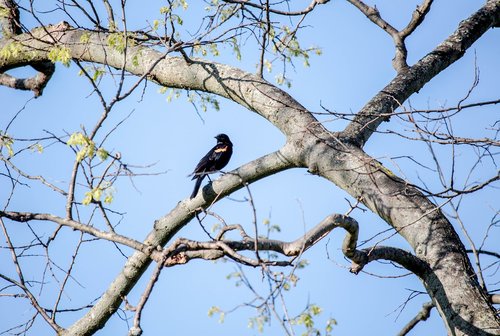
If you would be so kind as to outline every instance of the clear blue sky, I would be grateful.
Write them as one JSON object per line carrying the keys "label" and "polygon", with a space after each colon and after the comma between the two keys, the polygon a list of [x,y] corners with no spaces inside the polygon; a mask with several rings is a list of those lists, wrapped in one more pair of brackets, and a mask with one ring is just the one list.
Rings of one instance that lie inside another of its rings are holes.
{"label": "clear blue sky", "polygon": [[[200,117],[184,95],[169,104],[154,84],[148,83],[144,96],[140,90],[117,106],[104,127],[108,130],[130,113],[134,112],[104,144],[105,149],[121,152],[124,161],[132,165],[156,165],[147,169],[135,168],[136,172],[167,172],[161,175],[124,178],[117,183],[113,209],[126,213],[116,231],[140,240],[151,230],[154,220],[169,212],[179,201],[190,194],[193,184],[187,176],[200,158],[214,143],[213,135],[223,132],[231,136],[236,150],[227,168],[231,169],[277,149],[284,143],[284,136],[265,120],[232,102],[221,99],[221,110],[202,112]],[[321,105],[339,112],[357,111],[396,74],[391,66],[393,47],[388,35],[370,22],[352,6],[343,1],[333,1],[316,9],[306,20],[307,27],[299,35],[303,46],[315,45],[322,48],[324,55],[312,57],[310,67],[303,67],[300,61],[287,71],[293,85],[285,90],[310,110],[321,112]],[[410,301],[399,316],[398,308],[410,294],[410,290],[423,291],[422,285],[415,276],[384,279],[369,274],[351,275],[340,251],[343,234],[339,229],[305,254],[310,266],[297,271],[300,281],[286,296],[290,315],[298,314],[308,302],[322,306],[323,312],[315,322],[321,331],[329,317],[337,320],[333,335],[396,334],[419,310],[428,297],[423,294]],[[146,335],[256,335],[259,331],[247,328],[248,318],[255,316],[253,309],[243,307],[227,315],[224,324],[218,323],[218,317],[206,317],[211,305],[227,311],[252,299],[252,293],[225,277],[238,269],[232,262],[208,262],[194,261],[186,265],[164,270],[143,315],[143,329]],[[60,135],[80,131],[80,124],[90,129],[103,112],[87,81],[79,76],[77,66],[64,67],[58,64],[56,73],[40,99],[30,100],[33,94],[0,87],[0,129],[4,130],[8,122],[25,106],[8,131],[15,138],[44,137],[46,129]],[[350,197],[330,183],[297,168],[265,179],[251,185],[261,232],[264,219],[281,226],[281,233],[273,235],[276,239],[293,240],[331,213],[343,213],[348,210]],[[410,100],[417,109],[454,105],[465,95],[474,78],[475,61],[481,72],[479,85],[469,98],[470,102],[498,98],[500,71],[500,31],[490,30],[463,58],[441,74]],[[62,299],[69,308],[87,304],[101,294],[123,266],[125,259],[105,242],[84,243],[73,275],[79,282],[70,281]],[[436,1],[425,22],[408,41],[410,64],[422,57],[454,30],[459,22],[482,5],[479,1],[450,1]],[[376,134],[367,145],[366,151],[415,184],[424,181],[433,188],[439,188],[435,173],[398,157],[408,155],[432,167],[432,161],[426,148],[394,136]],[[32,153],[16,158],[15,162],[31,174],[44,176],[64,188],[69,178],[73,156],[60,145],[50,145],[41,154]],[[476,243],[482,238],[498,204],[498,190],[489,188],[463,201],[463,218]],[[31,188],[19,187],[8,208],[17,211],[50,212],[64,216],[64,199],[33,182]],[[248,194],[242,189],[213,208],[229,223],[240,223],[251,232],[252,211],[248,203],[242,201]],[[499,116],[497,107],[466,111],[453,127],[461,136],[486,136],[482,130]],[[377,1],[377,6],[384,17],[400,29],[408,19],[417,2]],[[32,310],[12,299],[1,298],[0,331],[32,314]],[[53,247],[51,257],[63,267],[67,265],[79,236],[77,232],[63,229],[62,235]],[[389,227],[371,212],[356,211],[352,215],[361,224],[360,241],[367,239]],[[216,59],[253,72],[258,59],[253,48],[242,48],[242,61],[237,61],[228,48]],[[130,28],[145,26],[144,19],[153,20],[160,5],[158,0],[149,11],[130,2]],[[434,310],[431,319],[417,327],[414,334],[444,334],[443,324]],[[38,279],[45,263],[42,249],[39,257],[26,258],[25,265],[29,279]],[[9,223],[7,227],[18,245],[30,242],[33,237],[23,224]],[[460,149],[458,181],[463,182],[474,157],[474,152]],[[115,315],[99,335],[125,335],[128,326]],[[370,264],[365,271],[378,275],[399,275],[405,273],[389,265]],[[178,236],[202,240],[207,239],[197,222],[191,222]],[[243,268],[261,295],[267,294],[267,283],[262,281],[259,270]],[[0,250],[2,272],[15,276],[7,250]],[[32,226],[41,236],[48,237],[56,227],[47,223],[33,222]],[[135,305],[149,277],[149,271],[128,297]],[[480,181],[494,172],[490,161],[471,178]],[[436,151],[448,169],[450,164],[450,148],[437,147]],[[344,122],[321,117],[330,130],[342,130]],[[264,334],[282,334],[276,320],[265,327]],[[7,179],[1,178],[0,198],[3,205],[8,196]],[[186,27],[190,27],[190,19],[199,19],[199,13],[190,8],[184,18]],[[382,244],[408,248],[404,241],[395,236]],[[37,322],[31,334],[49,334],[44,322]],[[406,127],[394,119],[382,128],[401,131]],[[62,325],[67,326],[82,313],[63,315]],[[101,85],[109,95],[114,90],[113,81],[105,79]],[[57,292],[57,284],[50,277],[44,293]],[[499,238],[498,231],[493,231],[486,248]],[[390,232],[381,235],[372,242],[390,236]],[[216,220],[207,220],[206,227],[210,228]],[[49,307],[54,303],[51,299],[42,303]],[[272,82],[275,73],[266,75]]]}

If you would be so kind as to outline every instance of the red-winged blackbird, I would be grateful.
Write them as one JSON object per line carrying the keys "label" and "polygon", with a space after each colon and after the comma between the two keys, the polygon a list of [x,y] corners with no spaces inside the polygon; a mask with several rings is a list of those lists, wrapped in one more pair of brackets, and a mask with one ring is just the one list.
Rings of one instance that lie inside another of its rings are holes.
{"label": "red-winged blackbird", "polygon": [[217,144],[201,159],[194,170],[192,180],[197,179],[195,185],[194,189],[190,197],[192,200],[197,194],[201,185],[202,181],[208,174],[216,172],[225,167],[231,158],[233,145],[229,138],[226,134],[220,134],[214,137],[217,139]]}

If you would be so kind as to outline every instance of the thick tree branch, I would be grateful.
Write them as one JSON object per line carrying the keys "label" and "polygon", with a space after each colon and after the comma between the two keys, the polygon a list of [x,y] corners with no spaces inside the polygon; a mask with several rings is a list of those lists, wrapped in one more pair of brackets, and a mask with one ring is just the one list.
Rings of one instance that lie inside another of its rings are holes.
{"label": "thick tree branch", "polygon": [[33,77],[27,78],[16,78],[5,73],[0,73],[0,84],[15,89],[33,91],[35,97],[41,96],[43,90],[48,83],[50,79],[55,71],[55,65],[49,62],[41,62],[39,63],[33,63],[31,66],[39,72]]}
{"label": "thick tree branch", "polygon": [[492,27],[500,23],[500,2],[496,0],[489,0],[482,8],[460,23],[456,31],[431,52],[407,70],[400,73],[358,112],[351,123],[347,126],[342,135],[352,143],[363,146],[372,134],[383,121],[388,121],[393,111],[397,109],[404,101],[414,93],[419,91],[423,86],[438,74],[463,56],[467,49],[488,30]]}
{"label": "thick tree branch", "polygon": [[[109,34],[101,33],[94,33],[70,27],[67,23],[63,22],[57,25],[35,29],[29,34],[24,34],[8,39],[0,40],[0,49],[14,45],[18,53],[17,57],[0,58],[0,71],[5,71],[12,68],[22,66],[28,63],[47,60],[49,52],[57,47],[64,47],[74,59],[105,64],[118,69],[124,69],[133,74],[146,77],[167,87],[205,91],[228,98],[261,115],[274,124],[286,135],[297,135],[298,129],[322,129],[315,118],[302,106],[285,92],[257,76],[226,65],[193,59],[188,64],[183,57],[168,57],[163,53],[140,46],[129,46],[125,63],[123,54],[108,44]],[[286,124],[281,122],[283,118],[290,119]],[[34,48],[37,52],[33,53]]]}
{"label": "thick tree branch", "polygon": [[12,0],[0,0],[0,9],[1,13],[0,18],[0,26],[3,37],[7,37],[13,35],[17,35],[22,33],[20,22],[20,15],[18,7],[16,3]]}
{"label": "thick tree branch", "polygon": [[357,274],[363,269],[365,265],[373,261],[380,260],[385,260],[394,262],[402,266],[417,276],[421,278],[425,277],[429,269],[427,264],[414,255],[402,249],[398,248],[383,246],[375,246],[377,247],[367,248],[357,252],[361,255],[364,255],[360,262],[353,260],[353,264],[351,267],[351,272]]}
{"label": "thick tree branch", "polygon": [[[0,70],[0,85],[22,90],[29,90],[34,92],[35,97],[39,97],[42,93],[45,87],[55,71],[55,67],[53,63],[49,61],[45,61],[43,62],[34,62],[29,64],[38,72],[34,77],[22,79],[19,79],[9,75]],[[11,0],[0,0],[0,24],[2,31],[3,38],[9,37],[14,35],[18,35],[22,33],[20,22],[19,10],[17,4]]]}
{"label": "thick tree branch", "polygon": [[[487,295],[478,284],[476,276],[460,239],[438,206],[429,201],[418,189],[407,183],[354,145],[339,144],[334,138],[322,146],[317,145],[312,148],[307,157],[308,166],[314,167],[314,172],[330,180],[351,194],[355,199],[359,199],[394,228],[395,232],[405,238],[413,249],[416,257],[428,265],[428,271],[418,274],[433,299],[449,330],[463,330],[463,334],[486,335],[482,330],[490,330],[498,327],[498,320],[488,302]],[[476,309],[484,312],[481,317],[476,316],[472,322],[458,307],[472,301],[479,305]],[[330,153],[326,155],[332,147],[337,149],[336,154]],[[450,269],[453,269],[454,278],[449,276]]]}

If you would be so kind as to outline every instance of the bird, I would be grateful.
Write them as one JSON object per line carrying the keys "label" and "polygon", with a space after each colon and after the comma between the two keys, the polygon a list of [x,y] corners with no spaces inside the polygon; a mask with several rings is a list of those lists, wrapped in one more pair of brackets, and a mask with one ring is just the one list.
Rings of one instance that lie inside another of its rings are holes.
{"label": "bird", "polygon": [[233,145],[228,136],[222,133],[215,136],[217,143],[199,162],[190,176],[193,175],[192,180],[196,180],[194,189],[190,197],[190,199],[194,198],[197,194],[204,178],[209,174],[219,171],[227,165],[232,155],[233,149]]}

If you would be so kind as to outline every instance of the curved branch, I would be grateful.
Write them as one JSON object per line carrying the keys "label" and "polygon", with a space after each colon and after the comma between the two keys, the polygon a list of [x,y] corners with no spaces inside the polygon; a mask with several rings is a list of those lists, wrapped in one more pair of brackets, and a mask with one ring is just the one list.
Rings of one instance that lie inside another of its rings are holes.
{"label": "curved branch", "polygon": [[[361,255],[355,248],[357,242],[358,232],[358,224],[353,218],[338,214],[334,214],[328,216],[322,221],[302,236],[291,242],[264,238],[254,239],[247,234],[241,225],[232,225],[222,228],[214,241],[204,242],[198,242],[185,239],[179,239],[168,249],[174,251],[166,261],[165,266],[172,266],[178,264],[186,264],[189,260],[198,258],[209,260],[214,260],[227,256],[237,261],[254,267],[263,264],[270,265],[287,266],[291,265],[291,262],[285,261],[281,262],[260,260],[253,260],[236,253],[236,251],[273,251],[291,257],[296,257],[313,246],[327,235],[334,229],[338,227],[344,228],[347,232],[343,245],[343,251],[349,258],[361,262],[365,259],[365,254]],[[228,240],[222,240],[223,234],[231,230],[238,230],[242,237],[242,241]]]}
{"label": "curved branch", "polygon": [[[16,78],[0,71],[0,85],[22,90],[29,90],[34,92],[35,97],[39,97],[42,93],[45,87],[55,71],[55,67],[53,63],[49,61],[42,62],[29,63],[38,73],[34,77],[21,79]],[[18,6],[13,0],[0,0],[0,10],[3,10],[0,14],[0,24],[3,37],[7,37],[21,34],[22,32],[19,17],[19,11]]]}
{"label": "curved branch", "polygon": [[0,73],[0,84],[12,88],[22,90],[33,91],[35,97],[41,96],[45,87],[48,83],[52,76],[55,71],[55,65],[49,62],[32,63],[31,66],[39,72],[33,77],[27,78],[17,78],[5,73]]}
{"label": "curved branch", "polygon": [[370,248],[364,249],[358,252],[358,253],[366,255],[362,263],[354,262],[354,260],[350,271],[356,274],[360,272],[365,265],[373,261],[380,260],[385,260],[395,262],[416,275],[420,278],[424,278],[429,271],[429,268],[427,264],[417,257],[409,252],[399,248],[384,246],[378,246]]}

